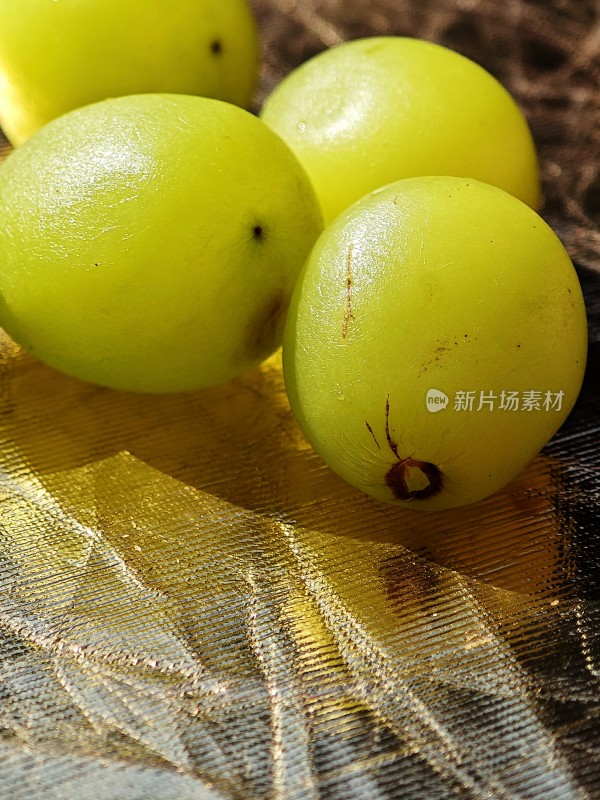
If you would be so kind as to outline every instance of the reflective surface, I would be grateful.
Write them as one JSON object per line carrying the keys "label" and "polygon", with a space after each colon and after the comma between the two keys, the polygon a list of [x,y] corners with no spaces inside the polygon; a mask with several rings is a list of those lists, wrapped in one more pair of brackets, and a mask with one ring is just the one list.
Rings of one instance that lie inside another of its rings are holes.
{"label": "reflective surface", "polygon": [[[568,422],[545,450],[507,490],[477,505],[449,512],[420,514],[376,503],[346,486],[325,467],[300,434],[287,404],[277,355],[255,373],[211,391],[165,397],[126,394],[99,389],[58,374],[23,353],[5,337],[0,340],[0,796],[14,798],[177,799],[398,798],[592,798],[600,794],[600,505],[599,444],[600,284],[593,246],[595,228],[574,222],[550,199],[547,208],[577,259],[590,315],[590,358],[585,388]],[[311,3],[260,11],[268,47],[279,30],[291,60],[331,34],[334,3],[324,3],[321,16],[310,15]],[[583,6],[557,3],[538,12],[571,37]],[[445,4],[463,23],[489,11],[480,30],[492,30],[491,3],[458,3]],[[509,2],[499,16],[517,26],[532,17],[537,4]],[[405,17],[420,34],[434,18],[436,3],[422,3]],[[345,15],[343,33],[351,36],[375,14],[372,7]],[[263,85],[286,60],[269,51]],[[541,149],[548,181],[549,147]],[[381,3],[381,14],[391,20],[390,4]]]}

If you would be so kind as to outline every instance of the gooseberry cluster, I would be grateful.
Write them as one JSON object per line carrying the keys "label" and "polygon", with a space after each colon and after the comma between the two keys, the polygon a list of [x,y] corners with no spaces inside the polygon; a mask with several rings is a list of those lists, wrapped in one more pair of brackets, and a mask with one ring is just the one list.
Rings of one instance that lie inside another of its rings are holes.
{"label": "gooseberry cluster", "polygon": [[573,265],[556,235],[537,213],[540,197],[537,155],[526,120],[508,91],[478,64],[440,45],[406,37],[377,37],[351,41],[316,56],[288,75],[267,100],[259,118],[246,110],[257,82],[257,31],[245,0],[173,0],[168,6],[137,0],[55,3],[50,0],[6,0],[0,10],[0,123],[17,148],[0,169],[0,323],[15,340],[50,365],[82,379],[117,389],[164,392],[196,389],[226,381],[260,362],[283,342],[285,379],[291,406],[304,433],[326,462],[347,481],[379,499],[435,510],[474,502],[503,487],[535,456],[566,418],[580,391],[586,359],[587,329],[582,293]]}

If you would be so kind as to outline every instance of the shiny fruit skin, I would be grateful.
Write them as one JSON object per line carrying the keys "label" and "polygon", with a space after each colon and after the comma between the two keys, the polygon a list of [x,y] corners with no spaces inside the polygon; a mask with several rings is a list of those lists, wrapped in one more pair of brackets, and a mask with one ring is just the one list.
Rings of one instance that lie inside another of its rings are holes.
{"label": "shiny fruit skin", "polygon": [[20,145],[45,123],[69,110],[111,97],[148,92],[192,94],[218,98],[247,108],[256,87],[259,55],[257,29],[246,0],[98,0],[0,0],[0,125],[14,146]]}
{"label": "shiny fruit skin", "polygon": [[[319,238],[299,278],[289,312],[284,339],[284,374],[291,405],[305,436],[329,466],[348,482],[377,498],[421,509],[442,509],[475,502],[501,489],[531,461],[564,421],[579,394],[585,367],[587,344],[586,316],[580,285],[572,263],[555,233],[532,209],[500,189],[470,179],[430,177],[403,180],[370,194],[341,215]],[[448,405],[434,414],[425,401],[431,389],[448,396]],[[500,409],[502,393],[517,392],[521,405],[514,410]],[[545,392],[564,393],[559,409],[544,410]],[[460,393],[473,392],[474,404],[470,412],[455,403]],[[525,410],[528,392],[539,392],[540,409]]]}
{"label": "shiny fruit skin", "polygon": [[280,344],[285,313],[299,271],[322,226],[318,203],[303,171],[285,144],[256,117],[233,105],[200,97],[146,94],[105,101],[72,112],[50,123],[10,156],[0,170],[0,323],[15,340],[47,363],[73,376],[109,387],[150,392],[182,391],[224,382],[262,360]]}
{"label": "shiny fruit skin", "polygon": [[536,209],[540,201],[539,170],[533,139],[522,113],[506,89],[479,65],[451,50],[431,42],[405,37],[374,37],[347,42],[317,55],[289,74],[267,99],[261,117],[288,143],[308,172],[321,203],[326,223],[369,191],[399,179],[423,175],[449,175],[471,177],[499,186]]}

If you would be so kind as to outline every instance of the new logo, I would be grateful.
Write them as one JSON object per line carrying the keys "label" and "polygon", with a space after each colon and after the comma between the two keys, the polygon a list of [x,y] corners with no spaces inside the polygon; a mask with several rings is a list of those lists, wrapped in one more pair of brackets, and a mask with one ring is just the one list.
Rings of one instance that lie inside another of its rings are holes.
{"label": "new logo", "polygon": [[433,413],[439,412],[447,407],[449,400],[448,396],[442,391],[432,388],[427,391],[426,398],[426,404],[427,410]]}

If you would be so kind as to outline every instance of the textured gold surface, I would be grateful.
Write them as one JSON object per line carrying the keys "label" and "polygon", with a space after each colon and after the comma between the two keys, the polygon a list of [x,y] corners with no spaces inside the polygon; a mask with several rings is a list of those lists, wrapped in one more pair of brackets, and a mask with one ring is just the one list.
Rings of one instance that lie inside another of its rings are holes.
{"label": "textured gold surface", "polygon": [[[2,590],[0,601],[3,755],[0,781],[12,772],[22,775],[33,758],[38,773],[67,796],[91,796],[94,785],[107,785],[108,797],[145,797],[126,783],[144,781],[156,797],[317,797],[321,796],[372,797],[447,797],[456,789],[474,797],[583,797],[578,769],[564,748],[562,709],[588,702],[596,683],[596,653],[581,625],[598,604],[575,597],[568,512],[561,508],[561,475],[570,466],[543,455],[505,492],[472,508],[438,514],[413,513],[379,505],[344,485],[323,466],[300,436],[287,404],[277,356],[256,373],[213,391],[169,397],[148,397],[96,389],[47,369],[3,339],[1,364]],[[569,735],[586,721],[568,719]],[[534,795],[520,794],[531,783]]]}
{"label": "textured gold surface", "polygon": [[[598,265],[592,220],[567,216],[568,196],[557,202],[550,189],[549,215],[588,268],[580,270],[590,313],[590,364],[583,394],[565,428],[527,470],[504,492],[472,507],[438,514],[413,513],[376,503],[343,484],[322,463],[299,433],[286,400],[278,354],[256,372],[215,390],[176,396],[142,396],[99,389],[59,375],[0,337],[0,798],[117,800],[252,800],[497,798],[582,799],[600,796],[600,530],[598,454]],[[598,24],[592,3],[445,2],[341,4],[341,2],[256,2],[266,45],[263,91],[294,63],[336,40],[371,32],[408,32],[446,41],[470,29],[466,44],[491,57],[483,45],[495,30],[501,43],[521,31],[521,51],[554,40],[577,61],[575,42],[588,41],[588,79],[600,94],[589,29]],[[514,70],[509,76],[533,110],[539,107],[542,81]],[[541,148],[547,188],[563,134],[549,132]],[[584,172],[591,187],[598,153],[574,157],[565,151],[564,170]]]}

